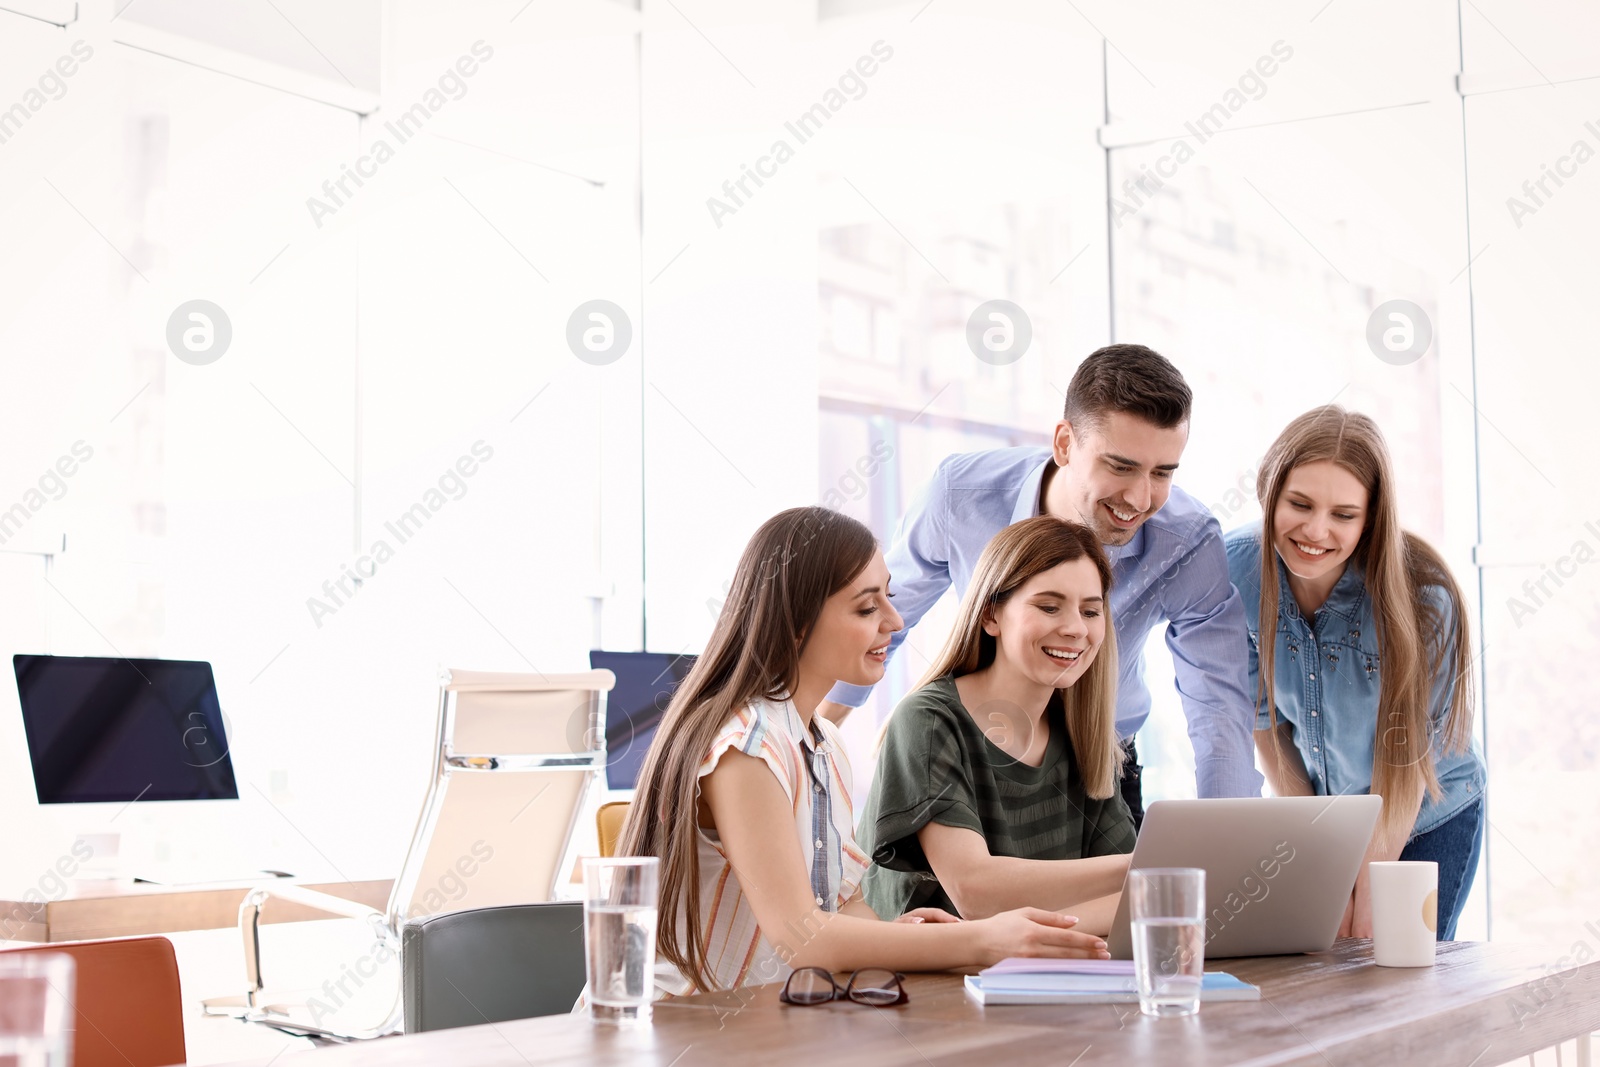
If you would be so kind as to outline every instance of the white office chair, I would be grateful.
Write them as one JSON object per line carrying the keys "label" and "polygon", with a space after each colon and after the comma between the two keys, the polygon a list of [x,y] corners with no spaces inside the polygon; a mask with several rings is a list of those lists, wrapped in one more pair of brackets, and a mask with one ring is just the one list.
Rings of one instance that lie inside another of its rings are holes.
{"label": "white office chair", "polygon": [[361,1040],[399,1031],[402,1011],[399,986],[387,1017],[370,1028],[335,1030],[323,1024],[309,1001],[282,1003],[263,994],[259,933],[261,909],[273,897],[370,923],[380,951],[398,958],[404,922],[425,915],[552,900],[579,815],[605,767],[604,726],[605,695],[616,681],[610,670],[558,675],[447,671],[441,676],[435,768],[410,846],[384,912],[299,886],[265,883],[250,891],[240,908],[247,986],[243,996],[204,1000],[205,1014],[231,1016],[304,1036],[340,1041]]}

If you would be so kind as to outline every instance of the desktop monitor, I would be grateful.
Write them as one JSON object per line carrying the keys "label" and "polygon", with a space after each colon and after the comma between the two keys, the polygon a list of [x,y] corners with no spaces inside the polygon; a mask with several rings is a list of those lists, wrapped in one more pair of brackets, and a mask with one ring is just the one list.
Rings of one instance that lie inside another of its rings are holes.
{"label": "desktop monitor", "polygon": [[608,695],[605,730],[607,747],[607,786],[615,790],[632,790],[656,730],[675,690],[694,664],[695,656],[640,652],[610,652],[595,650],[590,653],[591,668],[610,669],[616,676],[615,686]]}
{"label": "desktop monitor", "polygon": [[48,804],[238,799],[220,703],[209,662],[35,655],[15,655],[14,666],[38,802]]}

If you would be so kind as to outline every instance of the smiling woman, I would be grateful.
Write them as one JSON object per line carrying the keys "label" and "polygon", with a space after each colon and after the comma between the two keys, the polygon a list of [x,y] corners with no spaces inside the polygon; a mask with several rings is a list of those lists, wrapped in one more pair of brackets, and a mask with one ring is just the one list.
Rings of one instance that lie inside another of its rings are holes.
{"label": "smiling woman", "polygon": [[814,710],[837,680],[869,684],[881,678],[889,637],[902,623],[890,600],[889,572],[867,527],[823,507],[787,509],[763,524],[744,551],[707,647],[674,695],[642,770],[618,852],[661,859],[658,993],[675,995],[778,981],[793,968],[927,970],[991,963],[1008,956],[1097,956],[1105,949],[1099,938],[1072,929],[1077,920],[1030,907],[969,924],[932,909],[886,924],[861,900],[860,885],[868,860],[854,840],[850,763],[836,728]]}
{"label": "smiling woman", "polygon": [[[1267,452],[1257,480],[1264,521],[1226,536],[1230,573],[1243,598],[1250,635],[1249,667],[1258,709],[1256,740],[1268,778],[1279,795],[1371,793],[1384,797],[1383,814],[1365,860],[1431,860],[1439,863],[1438,937],[1450,941],[1475,871],[1483,833],[1484,765],[1471,739],[1473,671],[1463,595],[1441,557],[1428,543],[1400,528],[1392,463],[1378,426],[1367,416],[1328,404],[1293,419]],[[1368,864],[1363,863],[1341,933],[1371,936]]]}
{"label": "smiling woman", "polygon": [[892,917],[925,905],[975,919],[1024,904],[1071,909],[1085,931],[1107,932],[1135,837],[1131,814],[1116,789],[1123,759],[1115,734],[1116,645],[1106,602],[1112,574],[1095,534],[1084,525],[1041,515],[1006,527],[985,547],[949,639],[919,688],[902,701],[887,725],[876,777],[862,819],[862,837],[875,863],[864,882],[867,900],[881,916]]}

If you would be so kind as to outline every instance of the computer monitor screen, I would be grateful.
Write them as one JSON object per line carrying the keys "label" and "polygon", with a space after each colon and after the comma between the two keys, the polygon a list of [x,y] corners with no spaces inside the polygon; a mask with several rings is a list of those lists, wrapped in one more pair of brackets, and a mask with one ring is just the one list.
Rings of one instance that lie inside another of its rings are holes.
{"label": "computer monitor screen", "polygon": [[14,667],[38,800],[41,804],[183,800],[238,799],[220,704],[210,663],[196,661],[15,655]]}
{"label": "computer monitor screen", "polygon": [[615,686],[608,695],[605,732],[607,747],[607,784],[610,789],[632,789],[655,733],[678,683],[682,681],[695,662],[695,656],[634,652],[608,652],[596,650],[590,653],[591,667],[611,670],[616,676]]}

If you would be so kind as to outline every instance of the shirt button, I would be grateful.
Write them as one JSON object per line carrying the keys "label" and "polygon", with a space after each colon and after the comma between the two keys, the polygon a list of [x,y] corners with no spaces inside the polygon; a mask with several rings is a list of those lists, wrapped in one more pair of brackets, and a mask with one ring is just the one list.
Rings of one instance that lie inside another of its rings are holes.
{"label": "shirt button", "polygon": [[822,788],[820,783],[814,783],[813,788],[814,792],[821,792]]}
{"label": "shirt button", "polygon": [[815,840],[815,847],[819,849],[823,847],[823,842],[820,838]]}
{"label": "shirt button", "polygon": [[819,906],[824,906],[824,898],[819,896],[815,898],[815,903]]}
{"label": "shirt button", "polygon": [[1313,752],[1316,753],[1320,751],[1320,748],[1317,746],[1313,746]]}
{"label": "shirt button", "polygon": [[1312,710],[1310,713],[1312,717],[1316,717],[1318,716],[1318,712],[1316,710]]}
{"label": "shirt button", "polygon": [[1316,676],[1314,672],[1308,674],[1309,680],[1315,680]]}

